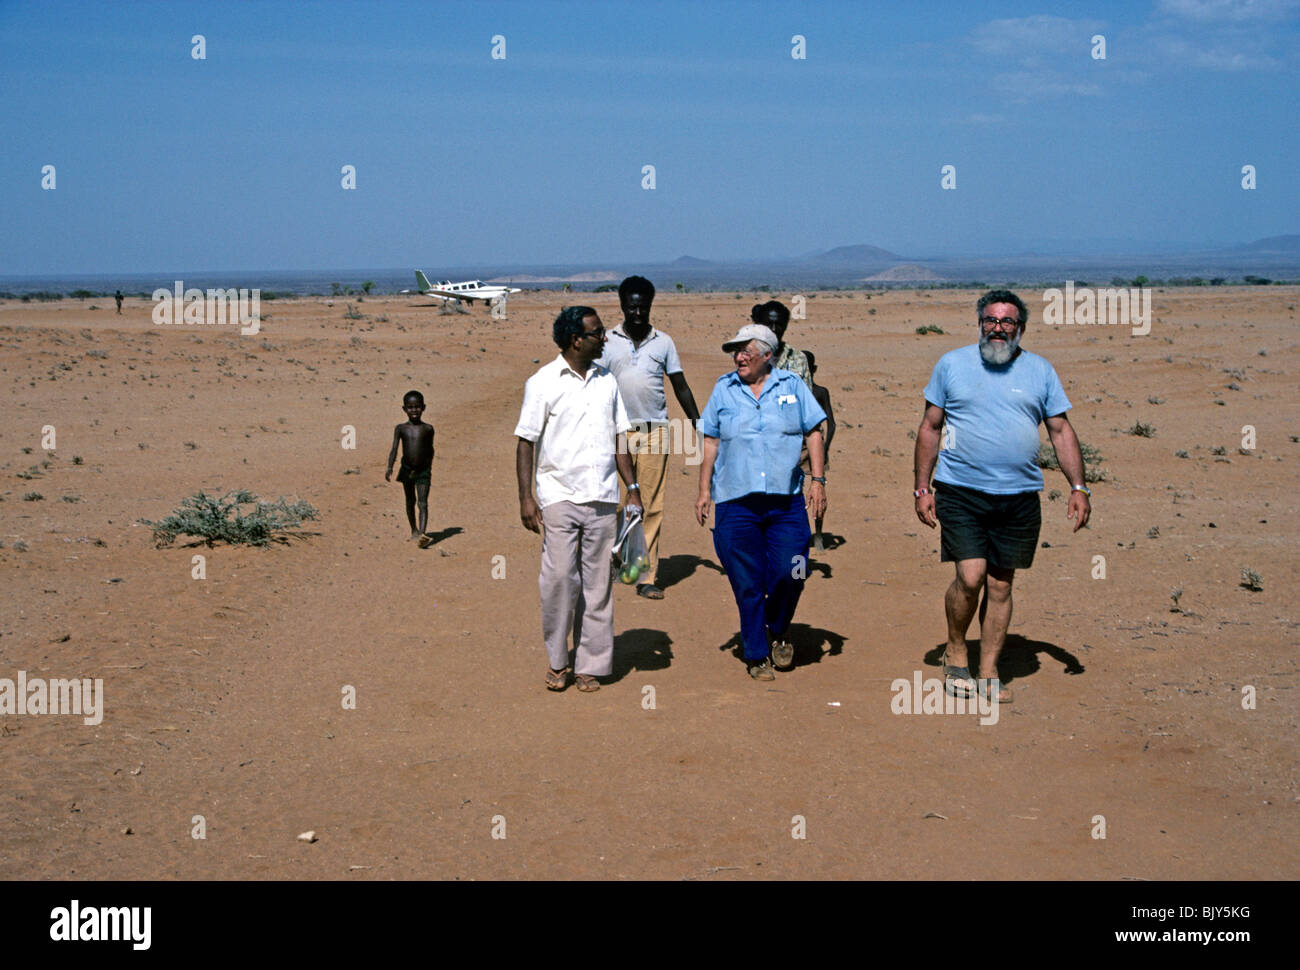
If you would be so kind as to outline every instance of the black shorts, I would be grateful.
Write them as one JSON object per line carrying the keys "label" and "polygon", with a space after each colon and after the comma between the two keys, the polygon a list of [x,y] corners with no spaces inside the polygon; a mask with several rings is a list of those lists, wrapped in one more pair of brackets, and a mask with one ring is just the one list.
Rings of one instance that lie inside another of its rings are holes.
{"label": "black shorts", "polygon": [[936,482],[934,488],[936,512],[941,526],[941,562],[984,559],[992,566],[1003,569],[1025,569],[1032,565],[1041,527],[1040,497],[1037,491],[1008,495],[995,495],[963,487]]}

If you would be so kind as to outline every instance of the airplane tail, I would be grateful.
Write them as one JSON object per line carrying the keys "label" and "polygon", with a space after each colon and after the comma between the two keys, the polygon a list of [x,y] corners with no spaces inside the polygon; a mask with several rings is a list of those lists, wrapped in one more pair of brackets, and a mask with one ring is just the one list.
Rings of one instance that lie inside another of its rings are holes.
{"label": "airplane tail", "polygon": [[417,284],[422,292],[433,289],[433,287],[424,273],[420,270],[416,270],[415,273]]}

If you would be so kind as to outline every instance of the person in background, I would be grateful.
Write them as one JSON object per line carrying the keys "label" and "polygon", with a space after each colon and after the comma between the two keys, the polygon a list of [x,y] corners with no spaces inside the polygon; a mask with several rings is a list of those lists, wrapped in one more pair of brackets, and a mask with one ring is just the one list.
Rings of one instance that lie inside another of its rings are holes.
{"label": "person in background", "polygon": [[650,312],[655,293],[654,285],[642,276],[629,276],[618,286],[623,321],[611,331],[598,363],[614,373],[633,428],[626,436],[636,482],[640,483],[644,515],[643,524],[651,566],[637,586],[638,595],[659,601],[664,595],[658,584],[659,551],[670,440],[664,382],[666,376],[679,404],[694,428],[700,414],[686,379],[672,337],[650,325]]}
{"label": "person in background", "polygon": [[[804,354],[809,368],[812,394],[826,415],[826,421],[823,428],[825,456],[823,462],[823,474],[828,466],[831,446],[836,426],[831,404],[829,390],[815,381],[817,368],[814,352],[805,350]],[[817,551],[824,551],[824,542],[822,534],[824,516],[819,515],[815,519],[813,530],[813,548]],[[805,471],[809,470],[811,466],[806,466]]]}

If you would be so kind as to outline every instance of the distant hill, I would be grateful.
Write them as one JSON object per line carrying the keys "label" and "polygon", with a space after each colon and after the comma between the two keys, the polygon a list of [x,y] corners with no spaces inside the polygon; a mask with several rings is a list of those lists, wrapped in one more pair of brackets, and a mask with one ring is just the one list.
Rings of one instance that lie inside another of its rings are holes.
{"label": "distant hill", "polygon": [[715,265],[712,261],[702,259],[687,255],[683,255],[672,262],[670,265],[681,267],[703,267]]}
{"label": "distant hill", "polygon": [[944,281],[943,277],[933,271],[915,264],[901,264],[879,273],[863,278],[867,282],[921,282]]}
{"label": "distant hill", "polygon": [[1300,253],[1300,233],[1267,237],[1238,247],[1236,251],[1294,253]]}
{"label": "distant hill", "polygon": [[813,258],[815,262],[826,264],[868,264],[895,263],[903,258],[892,252],[872,245],[860,244],[833,248]]}

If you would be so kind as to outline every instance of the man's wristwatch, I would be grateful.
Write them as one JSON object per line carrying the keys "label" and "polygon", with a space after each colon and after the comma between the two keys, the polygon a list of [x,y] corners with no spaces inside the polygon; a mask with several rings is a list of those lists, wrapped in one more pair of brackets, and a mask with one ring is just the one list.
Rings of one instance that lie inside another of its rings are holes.
{"label": "man's wristwatch", "polygon": [[825,486],[827,481],[826,477],[822,476],[810,476],[811,481]]}
{"label": "man's wristwatch", "polygon": [[639,491],[641,486],[638,483],[634,483],[625,487],[630,491],[634,490]]}
{"label": "man's wristwatch", "polygon": [[1072,485],[1072,492],[1082,492],[1089,497],[1091,497],[1091,490],[1084,484]]}

